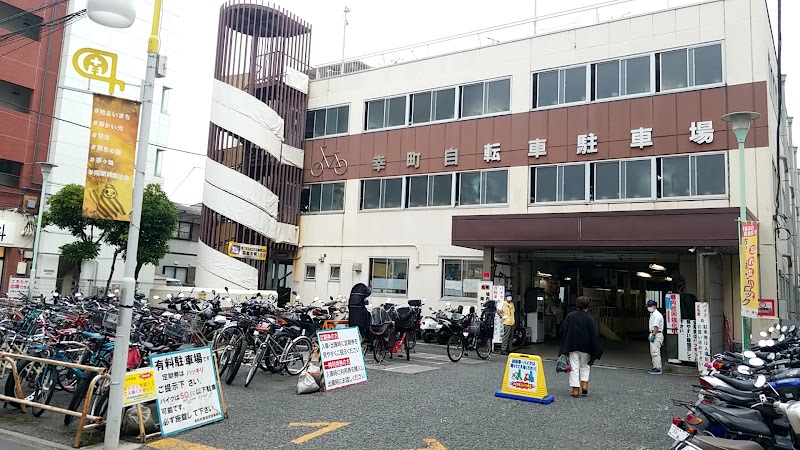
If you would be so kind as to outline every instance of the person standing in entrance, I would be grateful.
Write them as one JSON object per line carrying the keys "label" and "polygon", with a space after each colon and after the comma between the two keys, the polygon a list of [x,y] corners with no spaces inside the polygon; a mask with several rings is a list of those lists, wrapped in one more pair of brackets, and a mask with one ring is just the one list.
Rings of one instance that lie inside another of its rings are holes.
{"label": "person standing in entrance", "polygon": [[650,299],[647,303],[647,309],[650,313],[649,322],[649,333],[648,338],[653,367],[648,373],[656,375],[662,374],[661,348],[664,338],[663,334],[664,324],[664,319],[662,314],[658,311],[656,301]]}
{"label": "person standing in entrance", "polygon": [[594,319],[588,312],[590,300],[584,296],[579,296],[576,301],[577,310],[569,313],[562,323],[559,332],[562,340],[559,354],[568,355],[571,368],[569,375],[569,383],[572,390],[571,396],[588,395],[590,368],[594,361],[601,358],[603,352],[600,346],[598,329]]}
{"label": "person standing in entrance", "polygon": [[510,353],[512,349],[513,339],[513,330],[515,323],[515,307],[513,301],[512,293],[507,291],[505,294],[505,299],[502,311],[496,312],[501,316],[503,328],[503,335],[501,349],[501,354],[506,355]]}

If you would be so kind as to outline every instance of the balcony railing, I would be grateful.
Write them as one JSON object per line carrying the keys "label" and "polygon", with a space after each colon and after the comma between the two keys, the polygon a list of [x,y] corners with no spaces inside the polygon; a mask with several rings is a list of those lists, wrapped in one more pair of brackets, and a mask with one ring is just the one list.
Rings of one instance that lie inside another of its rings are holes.
{"label": "balcony railing", "polygon": [[[610,0],[564,11],[538,15],[534,5],[534,17],[510,23],[452,36],[432,40],[420,43],[325,64],[312,68],[309,73],[310,80],[330,78],[452,53],[469,50],[554,32],[592,25],[634,15],[654,12],[682,6],[708,2],[710,0]],[[554,2],[539,2],[541,8]]]}

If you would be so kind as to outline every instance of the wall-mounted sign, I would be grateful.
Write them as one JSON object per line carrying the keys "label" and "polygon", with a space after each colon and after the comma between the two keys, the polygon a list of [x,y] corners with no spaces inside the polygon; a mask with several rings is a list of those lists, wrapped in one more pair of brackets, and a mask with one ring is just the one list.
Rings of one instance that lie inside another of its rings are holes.
{"label": "wall-mounted sign", "polygon": [[234,242],[228,242],[227,253],[230,257],[247,259],[266,260],[267,256],[267,247],[265,246],[251,245]]}
{"label": "wall-mounted sign", "polygon": [[16,227],[16,223],[11,221],[0,220],[0,246],[15,246]]}
{"label": "wall-mounted sign", "polygon": [[92,117],[90,132],[90,147],[88,156],[83,205],[83,216],[98,219],[121,221],[130,221],[133,191],[135,150],[137,141],[140,103],[133,101],[94,93]]}
{"label": "wall-mounted sign", "polygon": [[758,318],[772,318],[776,317],[775,304],[775,299],[759,299],[758,304]]}
{"label": "wall-mounted sign", "polygon": [[346,160],[338,157],[338,152],[334,152],[331,156],[325,153],[325,145],[319,148],[322,155],[322,160],[313,163],[311,167],[311,175],[318,178],[326,168],[333,169],[334,173],[338,175],[343,175],[347,170],[348,164]]}
{"label": "wall-mounted sign", "polygon": [[116,78],[117,62],[118,57],[117,54],[97,49],[89,48],[80,48],[73,56],[72,63],[75,70],[83,77],[109,83],[109,95],[113,95],[117,86],[121,92],[125,90],[125,82]]}

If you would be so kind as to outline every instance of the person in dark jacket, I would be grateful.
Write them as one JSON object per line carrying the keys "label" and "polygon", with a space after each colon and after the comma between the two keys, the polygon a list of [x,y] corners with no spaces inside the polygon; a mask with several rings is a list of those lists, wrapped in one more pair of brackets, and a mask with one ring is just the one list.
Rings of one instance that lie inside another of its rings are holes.
{"label": "person in dark jacket", "polygon": [[603,352],[600,346],[597,326],[593,317],[588,313],[589,301],[588,297],[580,296],[576,302],[577,310],[569,313],[564,320],[559,331],[562,340],[559,354],[565,354],[569,357],[571,368],[569,375],[569,382],[572,389],[572,396],[577,397],[581,394],[585,396],[588,395],[590,368],[594,361],[601,358]]}
{"label": "person in dark jacket", "polygon": [[348,303],[348,325],[352,327],[358,327],[361,334],[362,342],[366,342],[369,337],[369,330],[371,318],[369,313],[366,308],[366,300],[371,294],[371,289],[362,283],[357,283],[351,290]]}

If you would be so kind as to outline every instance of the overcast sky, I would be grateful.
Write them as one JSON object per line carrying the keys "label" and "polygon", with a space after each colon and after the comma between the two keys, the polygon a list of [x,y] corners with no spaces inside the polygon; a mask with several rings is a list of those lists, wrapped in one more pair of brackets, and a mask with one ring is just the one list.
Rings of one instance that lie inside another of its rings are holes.
{"label": "overcast sky", "polygon": [[[575,8],[609,2],[596,0],[571,0],[567,2],[551,0],[538,0],[535,12],[533,0],[493,0],[489,9],[483,0],[409,0],[393,3],[370,0],[277,0],[277,4],[312,23],[311,64],[318,65],[339,60],[342,54],[343,9],[346,4],[349,8],[345,57],[351,58],[449,36],[457,35]],[[165,190],[175,202],[190,204],[202,202],[203,169],[210,109],[211,84],[219,9],[222,0],[196,1],[181,13],[182,23],[180,50],[177,55],[170,55],[170,65],[179,72],[172,81],[170,147],[194,153],[167,151],[164,163]],[[800,46],[800,32],[789,18],[800,17],[800,0],[783,1],[783,73],[788,75],[785,95],[790,114],[800,106],[800,76],[795,80],[794,75],[800,73],[800,64],[797,57]],[[637,0],[601,9],[597,12],[602,20],[696,2],[692,0]],[[463,48],[532,35],[521,26],[462,39],[456,44]],[[594,10],[567,19],[552,19],[538,25],[540,30],[556,27],[583,25],[594,18]],[[776,10],[777,0],[766,0],[771,10],[773,29],[777,26]],[[413,57],[395,54],[391,59]],[[214,30],[197,34],[194,30]],[[420,57],[424,50],[414,52]]]}

